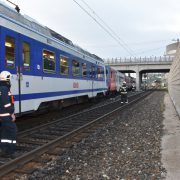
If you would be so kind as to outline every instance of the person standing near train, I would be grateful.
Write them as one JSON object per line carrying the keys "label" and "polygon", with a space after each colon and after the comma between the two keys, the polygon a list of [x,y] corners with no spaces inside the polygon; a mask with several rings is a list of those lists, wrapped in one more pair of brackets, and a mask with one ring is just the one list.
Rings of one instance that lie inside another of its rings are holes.
{"label": "person standing near train", "polygon": [[1,130],[1,152],[0,156],[3,157],[7,157],[12,158],[15,152],[16,144],[16,140],[17,128],[15,122],[16,118],[14,112],[14,98],[10,92],[11,84],[10,80],[12,75],[11,74],[10,72],[6,71],[2,71],[0,74],[0,110]]}
{"label": "person standing near train", "polygon": [[135,83],[132,83],[132,90],[131,88],[132,92],[135,92],[136,88]]}
{"label": "person standing near train", "polygon": [[120,87],[121,101],[121,103],[128,103],[127,92],[127,88],[126,83],[124,80],[122,87]]}

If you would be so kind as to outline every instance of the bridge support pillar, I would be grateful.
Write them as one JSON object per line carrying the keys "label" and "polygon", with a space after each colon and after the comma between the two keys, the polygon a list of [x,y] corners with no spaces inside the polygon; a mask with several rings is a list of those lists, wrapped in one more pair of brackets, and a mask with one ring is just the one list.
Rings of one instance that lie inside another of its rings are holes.
{"label": "bridge support pillar", "polygon": [[136,90],[139,91],[140,89],[140,74],[138,70],[136,73]]}

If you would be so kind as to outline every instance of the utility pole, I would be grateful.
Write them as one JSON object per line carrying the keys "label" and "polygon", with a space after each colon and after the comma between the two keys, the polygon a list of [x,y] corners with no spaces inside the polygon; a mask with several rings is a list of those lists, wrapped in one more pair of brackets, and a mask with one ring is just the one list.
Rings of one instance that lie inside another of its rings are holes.
{"label": "utility pole", "polygon": [[19,14],[20,10],[19,6],[9,0],[7,0],[8,2],[15,6],[15,9]]}

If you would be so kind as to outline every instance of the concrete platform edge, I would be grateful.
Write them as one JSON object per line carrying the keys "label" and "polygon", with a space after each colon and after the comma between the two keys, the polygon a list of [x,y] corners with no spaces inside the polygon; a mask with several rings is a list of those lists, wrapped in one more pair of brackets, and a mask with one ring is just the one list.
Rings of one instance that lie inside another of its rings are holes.
{"label": "concrete platform edge", "polygon": [[179,116],[170,97],[168,93],[165,94],[164,101],[165,109],[163,113],[164,119],[163,123],[164,127],[163,131],[162,144],[161,143],[162,149],[162,162],[164,167],[167,171],[166,179],[169,180],[179,180],[180,178],[180,121]]}

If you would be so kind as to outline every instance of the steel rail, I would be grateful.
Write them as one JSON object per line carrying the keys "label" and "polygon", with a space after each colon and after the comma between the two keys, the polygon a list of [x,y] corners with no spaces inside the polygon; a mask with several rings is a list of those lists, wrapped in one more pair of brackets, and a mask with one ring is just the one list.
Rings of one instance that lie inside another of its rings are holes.
{"label": "steel rail", "polygon": [[[109,105],[114,103],[116,101],[114,101],[112,102],[98,106],[94,107],[91,108],[83,111],[84,112],[79,112],[74,114],[67,117],[61,118],[51,122],[45,123],[47,124],[40,125],[36,127],[34,127],[30,129],[23,131],[19,133],[18,132],[18,136],[22,137],[28,135],[26,134],[31,134],[35,131],[41,128],[41,129],[45,128],[50,125],[61,122],[62,120],[62,122],[68,120],[66,119],[72,118],[76,116],[81,115],[83,113],[87,113],[92,111],[98,108],[101,108]],[[134,96],[142,94],[144,92],[139,92],[135,94],[128,97],[130,98]],[[116,100],[119,101],[121,100]]]}
{"label": "steel rail", "polygon": [[17,158],[1,166],[0,167],[0,177],[1,177],[14,170],[21,167],[21,166],[30,161],[43,154],[50,150],[59,145],[60,142],[62,142],[70,137],[75,136],[75,134],[79,132],[84,130],[85,128],[89,128],[95,123],[114,113],[123,109],[131,105],[145,97],[151,93],[152,92],[146,92],[146,93],[135,99],[130,102],[129,103],[119,107],[110,112],[107,113],[102,116],[97,118],[90,122],[82,126],[81,126],[74,130],[60,137],[45,144],[25,154],[24,154]]}

